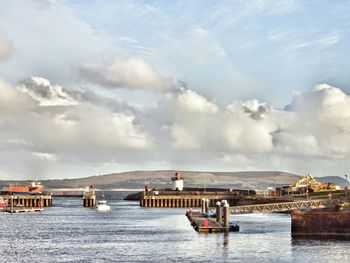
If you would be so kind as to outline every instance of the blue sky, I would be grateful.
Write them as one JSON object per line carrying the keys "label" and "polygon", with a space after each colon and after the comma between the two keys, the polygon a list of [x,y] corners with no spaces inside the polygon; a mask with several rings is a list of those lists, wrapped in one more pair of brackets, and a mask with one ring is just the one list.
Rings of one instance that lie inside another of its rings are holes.
{"label": "blue sky", "polygon": [[[0,149],[6,156],[0,162],[12,164],[0,171],[0,176],[9,178],[13,175],[30,176],[29,170],[39,170],[48,177],[59,177],[64,173],[71,177],[84,176],[99,173],[137,169],[169,169],[254,170],[285,170],[298,173],[313,172],[328,176],[334,169],[342,175],[348,168],[346,163],[350,150],[341,145],[349,140],[347,114],[350,74],[349,46],[350,14],[350,1],[300,1],[296,0],[216,1],[14,1],[1,0],[0,5],[0,74],[3,92],[3,113],[0,118],[4,130],[0,134]],[[14,110],[9,103],[19,105],[19,101],[30,106]],[[43,133],[34,123],[47,130],[54,129],[54,134]],[[113,138],[110,146],[108,140],[110,134],[117,134],[121,140]],[[205,166],[200,166],[203,159],[207,161]],[[93,149],[100,153],[96,158]],[[94,132],[96,125],[102,126]],[[16,160],[21,163],[15,167]],[[75,146],[71,149],[72,140]]]}
{"label": "blue sky", "polygon": [[[50,7],[36,3],[23,4],[19,1],[5,1],[4,22],[1,31],[3,35],[19,39],[33,55],[23,55],[23,59],[30,60],[29,65],[16,71],[13,81],[26,74],[41,74],[63,84],[75,82],[74,67],[83,62],[101,62],[111,56],[135,56],[144,58],[165,76],[185,82],[194,89],[223,103],[227,103],[234,99],[246,99],[254,97],[282,106],[289,101],[293,90],[308,91],[313,84],[326,82],[346,90],[349,79],[347,72],[350,63],[347,58],[349,38],[349,1],[173,1],[52,1]],[[20,64],[13,59],[11,71]],[[29,41],[21,38],[33,36]],[[42,55],[39,61],[35,55]]]}
{"label": "blue sky", "polygon": [[211,97],[227,97],[227,99],[248,98],[257,95],[261,98],[282,105],[289,100],[293,90],[306,91],[314,84],[325,82],[346,88],[349,78],[347,71],[350,62],[347,58],[350,22],[348,1],[176,1],[171,3],[162,1],[143,1],[129,2],[102,1],[92,2],[87,6],[85,2],[76,1],[70,5],[76,15],[91,26],[96,32],[106,36],[119,50],[120,55],[133,55],[145,57],[167,74],[185,81],[198,90]]}

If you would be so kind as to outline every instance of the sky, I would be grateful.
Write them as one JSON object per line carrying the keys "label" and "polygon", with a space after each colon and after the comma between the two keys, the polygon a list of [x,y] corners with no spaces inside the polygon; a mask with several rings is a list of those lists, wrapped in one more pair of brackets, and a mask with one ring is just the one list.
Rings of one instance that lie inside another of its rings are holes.
{"label": "sky", "polygon": [[0,179],[31,179],[75,178],[123,171],[172,169],[177,170],[222,171],[247,171],[272,170],[320,176],[343,176],[350,171],[349,159],[350,155],[350,1],[246,0],[218,1],[138,1],[0,0]]}

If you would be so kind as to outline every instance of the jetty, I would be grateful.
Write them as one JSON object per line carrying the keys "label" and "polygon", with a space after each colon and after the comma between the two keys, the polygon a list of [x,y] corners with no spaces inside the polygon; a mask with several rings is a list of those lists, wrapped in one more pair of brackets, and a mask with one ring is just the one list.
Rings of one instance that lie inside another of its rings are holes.
{"label": "jetty", "polygon": [[215,188],[194,188],[184,187],[184,177],[180,173],[176,173],[174,177],[171,178],[172,184],[172,189],[150,189],[148,185],[145,185],[144,190],[139,196],[140,206],[143,207],[155,207],[174,208],[178,208],[201,207],[201,201],[203,198],[209,200],[209,206],[215,206],[216,201],[226,200],[231,205],[235,204],[244,197],[249,196],[255,196],[256,192],[253,190],[229,189]]}
{"label": "jetty", "polygon": [[44,207],[52,207],[52,197],[50,193],[46,193],[24,194],[20,194],[8,193],[6,194],[0,194],[1,198],[7,205],[1,208],[0,212],[18,213],[25,212],[39,212],[44,210]]}
{"label": "jetty", "polygon": [[240,226],[229,223],[229,205],[226,200],[216,203],[216,212],[212,213],[209,209],[209,200],[204,198],[201,201],[201,207],[202,207],[201,211],[193,211],[191,207],[186,213],[186,215],[194,229],[198,232],[214,233],[223,232],[238,232]]}

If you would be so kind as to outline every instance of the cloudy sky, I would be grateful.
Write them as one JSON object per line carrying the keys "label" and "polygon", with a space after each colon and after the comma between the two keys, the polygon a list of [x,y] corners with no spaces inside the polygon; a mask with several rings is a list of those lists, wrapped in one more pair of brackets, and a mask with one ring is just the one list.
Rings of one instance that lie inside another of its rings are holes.
{"label": "cloudy sky", "polygon": [[88,1],[0,0],[0,179],[39,178],[71,178],[133,170],[173,169],[225,171],[276,170],[305,174],[342,176],[350,171],[350,1],[247,0],[225,1]]}

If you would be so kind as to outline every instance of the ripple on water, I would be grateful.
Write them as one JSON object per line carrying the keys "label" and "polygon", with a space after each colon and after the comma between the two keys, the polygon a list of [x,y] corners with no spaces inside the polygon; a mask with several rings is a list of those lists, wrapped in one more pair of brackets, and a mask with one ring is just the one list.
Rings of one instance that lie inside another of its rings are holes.
{"label": "ripple on water", "polygon": [[335,262],[350,262],[348,253],[349,241],[305,240],[293,240],[290,236],[290,216],[283,214],[260,214],[238,215],[232,216],[231,220],[238,222],[241,227],[241,233],[217,234],[200,234],[194,231],[185,215],[185,209],[152,209],[140,208],[137,202],[123,201],[120,194],[114,196],[109,193],[110,204],[112,208],[111,213],[99,213],[93,209],[81,208],[81,199],[56,198],[54,207],[47,209],[42,213],[24,214],[0,214],[0,249],[1,261],[38,262],[89,262],[154,261],[159,262],[176,261],[187,262],[191,261],[212,262],[302,262],[327,262],[331,259]]}

